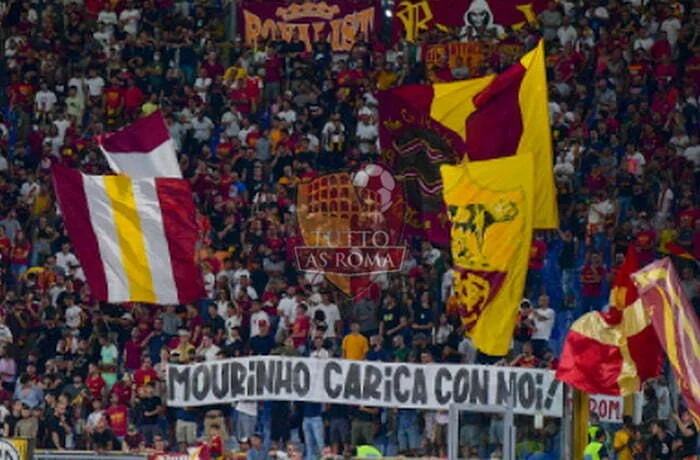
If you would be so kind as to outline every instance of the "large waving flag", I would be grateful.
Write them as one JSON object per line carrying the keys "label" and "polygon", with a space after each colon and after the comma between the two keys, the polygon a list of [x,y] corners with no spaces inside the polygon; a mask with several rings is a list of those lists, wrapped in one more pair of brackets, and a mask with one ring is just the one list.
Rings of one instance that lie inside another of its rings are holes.
{"label": "large waving flag", "polygon": [[696,426],[700,429],[700,325],[670,260],[666,258],[651,264],[634,274],[633,278],[639,289],[642,303],[650,317],[659,339],[666,353],[674,374],[679,384],[680,390]]}
{"label": "large waving flag", "polygon": [[183,179],[159,178],[132,179],[126,176],[90,176],[64,167],[53,167],[53,181],[58,201],[69,236],[86,275],[92,293],[98,300],[115,303],[133,301],[155,304],[180,304],[196,301],[202,298],[203,291],[199,269],[195,261],[195,248],[198,238],[195,211],[189,184]]}
{"label": "large waving flag", "polygon": [[508,352],[517,318],[518,309],[523,293],[527,271],[532,234],[533,196],[533,160],[531,156],[520,155],[480,162],[466,162],[458,166],[442,166],[441,171],[444,184],[444,197],[451,223],[452,253],[456,271],[454,284],[457,310],[475,345],[480,351],[493,356],[503,356]]}
{"label": "large waving flag", "polygon": [[459,82],[434,85],[434,96],[430,111],[431,117],[459,135],[464,142],[464,150],[472,162],[511,155],[532,154],[536,165],[534,183],[536,212],[533,223],[535,228],[558,228],[558,215],[553,173],[552,141],[548,113],[548,101],[544,45],[541,39],[536,48],[522,57],[519,62],[500,74]]}
{"label": "large waving flag", "polygon": [[558,228],[558,214],[553,175],[552,143],[549,121],[544,46],[541,41],[534,50],[524,55],[521,60],[500,74],[456,82],[431,85],[409,85],[384,91],[379,93],[380,127],[380,141],[383,158],[396,174],[404,176],[408,214],[406,230],[409,235],[414,229],[434,242],[443,243],[448,240],[449,224],[439,217],[445,213],[438,199],[443,185],[440,181],[438,169],[441,164],[457,164],[465,157],[474,162],[509,156],[531,154],[534,158],[534,207],[538,211],[533,218],[533,228]]}
{"label": "large waving flag", "polygon": [[182,178],[182,174],[179,166],[174,142],[170,136],[164,117],[159,110],[149,115],[139,119],[130,125],[118,131],[100,136],[98,140],[101,149],[105,155],[112,170],[117,173],[123,173],[134,178],[159,177]]}
{"label": "large waving flag", "polygon": [[645,312],[631,276],[639,267],[635,246],[631,246],[615,278],[610,297],[610,307],[608,313],[591,312],[584,315],[572,325],[566,337],[557,372],[557,378],[588,394],[628,395],[638,391],[644,381],[657,376],[662,372],[663,354],[649,317]]}

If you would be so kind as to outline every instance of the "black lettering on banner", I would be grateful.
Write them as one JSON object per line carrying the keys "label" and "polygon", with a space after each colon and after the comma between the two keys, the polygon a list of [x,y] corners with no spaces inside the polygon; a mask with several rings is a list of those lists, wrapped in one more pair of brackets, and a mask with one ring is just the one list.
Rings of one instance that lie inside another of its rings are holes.
{"label": "black lettering on banner", "polygon": [[479,378],[479,369],[474,369],[471,373],[471,381],[470,404],[488,404],[489,390],[489,384],[490,374],[487,369],[482,369],[481,372],[482,379]]}
{"label": "black lettering on banner", "polygon": [[[516,372],[499,370],[497,373],[497,386],[496,405],[511,404],[511,399],[516,383]],[[508,375],[505,375],[507,371]]]}
{"label": "black lettering on banner", "polygon": [[274,393],[274,383],[275,367],[276,361],[274,360],[267,361],[266,359],[262,361],[258,362],[256,369],[256,395],[260,396]]}
{"label": "black lettering on banner", "polygon": [[298,396],[306,396],[310,390],[310,371],[308,368],[306,363],[301,361],[294,364],[293,375],[293,384],[294,390]]}
{"label": "black lettering on banner", "polygon": [[194,370],[192,374],[192,394],[196,400],[201,401],[206,399],[210,390],[211,382],[210,370],[207,364],[199,364]]}
{"label": "black lettering on banner", "polygon": [[365,369],[362,393],[364,400],[372,399],[381,400],[381,394],[380,390],[382,379],[382,374],[381,369],[373,365],[368,364]]}
{"label": "black lettering on banner", "polygon": [[328,362],[324,363],[324,388],[327,396],[332,399],[337,399],[340,395],[342,391],[342,385],[337,385],[332,388],[331,377],[331,373],[342,374],[342,368],[338,363],[333,361]]}
{"label": "black lettering on banner", "polygon": [[453,402],[458,403],[464,403],[467,399],[469,395],[470,385],[469,381],[470,379],[470,371],[465,368],[460,368],[456,373],[454,379],[453,390],[454,388]]}
{"label": "black lettering on banner", "polygon": [[345,381],[345,385],[344,398],[348,399],[353,398],[357,399],[361,399],[360,368],[359,364],[351,363],[349,366],[347,375]]}
{"label": "black lettering on banner", "polygon": [[218,364],[212,364],[212,392],[215,398],[222,399],[227,395],[229,389],[230,377],[230,367],[229,363],[221,363],[221,372],[218,372]]}
{"label": "black lettering on banner", "polygon": [[423,369],[418,368],[420,369],[416,369],[414,376],[414,380],[412,400],[413,403],[427,404],[427,398],[426,381]]}
{"label": "black lettering on banner", "polygon": [[536,400],[535,407],[538,412],[542,409],[543,385],[543,373],[537,373],[535,377],[536,381]]}
{"label": "black lettering on banner", "polygon": [[519,376],[517,387],[517,394],[519,406],[524,409],[531,409],[535,401],[535,381],[533,377],[530,373],[524,373]]}
{"label": "black lettering on banner", "polygon": [[277,377],[275,383],[275,393],[280,394],[284,388],[287,394],[292,392],[292,369],[291,362],[287,361],[278,361],[277,366]]}
{"label": "black lettering on banner", "polygon": [[174,401],[177,393],[176,389],[178,385],[182,385],[182,400],[186,403],[190,398],[190,367],[182,367],[168,366],[168,376],[169,400]]}
{"label": "black lettering on banner", "polygon": [[546,410],[551,408],[554,401],[555,396],[559,387],[560,383],[557,379],[552,379],[547,394],[544,404]]}
{"label": "black lettering on banner", "polygon": [[255,379],[256,375],[256,367],[257,361],[251,360],[248,364],[248,369],[249,369],[247,382],[246,389],[247,396],[254,396],[256,389]]}
{"label": "black lettering on banner", "polygon": [[393,392],[396,398],[397,402],[402,403],[407,402],[410,396],[410,392],[401,390],[401,377],[410,377],[410,372],[407,366],[403,365],[399,365],[394,373],[393,388]]}
{"label": "black lettering on banner", "polygon": [[452,391],[447,390],[443,393],[443,380],[451,381],[452,377],[449,371],[445,368],[441,368],[436,372],[435,381],[435,385],[436,399],[438,403],[443,405],[448,403],[452,397]]}
{"label": "black lettering on banner", "polygon": [[241,363],[235,362],[231,362],[231,394],[234,398],[240,395],[244,395],[245,393],[244,383],[247,375],[247,371],[245,367]]}
{"label": "black lettering on banner", "polygon": [[389,403],[392,399],[392,394],[391,390],[392,386],[392,373],[393,369],[389,365],[385,368],[384,391],[384,401]]}

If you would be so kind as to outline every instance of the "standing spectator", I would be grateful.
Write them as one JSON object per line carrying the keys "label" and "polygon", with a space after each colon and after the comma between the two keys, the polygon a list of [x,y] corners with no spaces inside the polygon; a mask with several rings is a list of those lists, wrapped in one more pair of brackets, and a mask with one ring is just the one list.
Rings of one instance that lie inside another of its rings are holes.
{"label": "standing spectator", "polygon": [[530,317],[534,325],[534,331],[531,337],[531,342],[534,349],[534,353],[537,357],[542,358],[544,349],[549,348],[549,343],[554,326],[555,320],[555,312],[550,306],[550,298],[546,295],[542,295],[538,297],[537,308],[531,310]]}
{"label": "standing spectator", "polygon": [[160,419],[163,409],[161,398],[156,395],[156,390],[154,382],[150,382],[139,388],[139,400],[137,408],[141,415],[140,428],[148,445],[153,445],[155,437],[161,435]]}
{"label": "standing spectator", "polygon": [[369,350],[369,344],[367,339],[364,335],[360,334],[360,327],[358,322],[353,322],[351,325],[351,332],[343,338],[342,346],[343,358],[353,360],[364,360]]}
{"label": "standing spectator", "polygon": [[303,420],[302,424],[305,443],[305,456],[306,460],[312,460],[319,457],[325,444],[324,439],[324,429],[322,415],[322,405],[318,403],[303,402]]}
{"label": "standing spectator", "polygon": [[533,298],[540,296],[542,288],[542,272],[547,252],[547,247],[542,234],[538,232],[532,242],[532,245],[530,251],[530,256],[526,286],[527,298]]}
{"label": "standing spectator", "polygon": [[606,274],[605,268],[602,264],[600,253],[589,253],[587,256],[588,261],[581,270],[580,281],[582,285],[582,298],[584,311],[594,311],[600,309],[602,298],[602,287],[604,278]]}

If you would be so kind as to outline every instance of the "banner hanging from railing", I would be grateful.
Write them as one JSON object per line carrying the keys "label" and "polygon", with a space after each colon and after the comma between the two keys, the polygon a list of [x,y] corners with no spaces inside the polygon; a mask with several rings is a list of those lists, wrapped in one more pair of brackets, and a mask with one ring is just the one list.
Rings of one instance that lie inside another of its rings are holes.
{"label": "banner hanging from railing", "polygon": [[183,407],[264,400],[303,401],[340,404],[427,409],[446,409],[452,404],[507,404],[514,395],[516,414],[532,415],[539,414],[550,417],[561,417],[563,405],[563,385],[554,378],[554,372],[549,370],[473,365],[437,364],[405,364],[327,359],[260,356],[207,362],[189,365],[168,365],[168,406]]}

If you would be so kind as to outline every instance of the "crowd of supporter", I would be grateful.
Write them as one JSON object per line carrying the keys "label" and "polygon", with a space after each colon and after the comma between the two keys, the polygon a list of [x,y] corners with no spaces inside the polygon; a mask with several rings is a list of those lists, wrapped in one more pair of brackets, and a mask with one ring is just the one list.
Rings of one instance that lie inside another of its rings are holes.
{"label": "crowd of supporter", "polygon": [[[687,296],[698,310],[697,260],[700,256],[699,170],[700,1],[696,0],[562,0],[539,14],[539,24],[499,33],[498,29],[431,30],[421,36],[420,44],[456,41],[511,42],[530,50],[542,35],[546,42],[561,231],[538,233],[533,242],[527,288],[510,356],[498,360],[478,354],[449,305],[451,278],[449,249],[412,239],[402,272],[376,279],[377,288],[358,298],[347,298],[324,281],[297,272],[292,251],[298,241],[294,207],[297,185],[327,170],[353,166],[379,158],[376,90],[404,84],[459,80],[501,71],[513,60],[494,49],[477,70],[424,65],[414,44],[387,45],[359,35],[350,53],[337,53],[322,39],[308,53],[298,37],[286,44],[277,37],[247,48],[238,35],[229,40],[229,3],[185,0],[0,0],[0,87],[0,254],[0,413],[3,435],[35,437],[39,448],[179,452],[190,446],[205,443],[214,457],[235,453],[254,459],[266,458],[270,448],[278,458],[347,453],[359,445],[373,444],[385,453],[445,455],[447,416],[446,412],[281,402],[243,402],[230,406],[184,409],[165,407],[165,363],[187,363],[248,355],[337,356],[359,360],[468,363],[483,362],[554,369],[559,341],[571,320],[585,311],[603,309],[614,273],[632,244],[642,265],[668,253],[671,242]],[[165,113],[185,178],[192,183],[202,237],[200,256],[207,296],[200,304],[160,306],[99,304],[91,298],[84,273],[68,239],[51,190],[50,166],[59,163],[97,174],[109,171],[95,137],[158,110]],[[646,385],[643,427],[626,426],[611,438],[618,459],[691,457],[698,436],[687,414],[671,403],[668,385],[662,380]],[[502,419],[466,412],[461,419],[460,446],[465,456],[498,456],[503,437]],[[520,458],[559,458],[559,421],[549,420],[537,430],[529,417],[518,424]]]}

